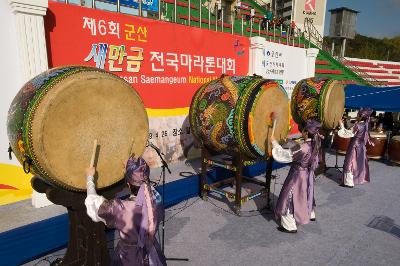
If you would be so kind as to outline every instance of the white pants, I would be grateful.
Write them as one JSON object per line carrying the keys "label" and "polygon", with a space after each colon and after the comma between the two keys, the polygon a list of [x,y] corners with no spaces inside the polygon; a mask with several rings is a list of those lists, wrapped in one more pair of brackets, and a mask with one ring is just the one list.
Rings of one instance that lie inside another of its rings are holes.
{"label": "white pants", "polygon": [[[286,215],[282,216],[281,219],[281,226],[287,230],[291,231],[296,230],[297,230],[296,222],[293,214],[290,213],[288,209]],[[313,209],[310,215],[310,219],[314,219],[316,218],[315,211],[314,209]]]}
{"label": "white pants", "polygon": [[281,226],[287,230],[291,231],[296,230],[297,230],[296,222],[293,214],[290,213],[288,208],[286,215],[281,216]]}
{"label": "white pants", "polygon": [[344,185],[352,187],[354,187],[353,174],[350,172],[346,172],[348,173],[344,173]]}
{"label": "white pants", "polygon": [[310,219],[315,219],[316,218],[315,211],[314,209],[313,209],[310,215]]}

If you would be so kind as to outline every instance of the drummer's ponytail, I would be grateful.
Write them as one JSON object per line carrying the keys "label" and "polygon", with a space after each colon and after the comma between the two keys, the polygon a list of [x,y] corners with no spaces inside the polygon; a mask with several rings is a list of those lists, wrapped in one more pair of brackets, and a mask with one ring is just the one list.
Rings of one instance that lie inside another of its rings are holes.
{"label": "drummer's ponytail", "polygon": [[319,159],[319,154],[321,149],[322,143],[322,139],[324,139],[324,135],[323,137],[318,130],[312,137],[312,147],[311,160],[310,171],[316,171],[314,170],[318,167]]}

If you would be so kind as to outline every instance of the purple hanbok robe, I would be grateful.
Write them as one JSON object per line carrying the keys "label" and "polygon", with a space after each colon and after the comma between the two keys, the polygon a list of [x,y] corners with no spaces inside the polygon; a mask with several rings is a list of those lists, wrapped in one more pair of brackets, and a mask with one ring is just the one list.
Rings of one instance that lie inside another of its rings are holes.
{"label": "purple hanbok robe", "polygon": [[[112,260],[112,265],[135,266],[147,265],[144,263],[147,254],[149,265],[155,265],[157,266],[166,265],[165,257],[161,251],[160,245],[156,239],[148,239],[148,217],[144,190],[146,185],[142,185],[139,190],[135,200],[130,199],[124,200],[116,199],[109,201],[105,200],[100,207],[98,213],[99,217],[105,220],[107,227],[119,229],[120,239],[114,253]],[[164,214],[164,210],[161,204],[157,204],[153,196],[154,215],[157,228]]]}
{"label": "purple hanbok robe", "polygon": [[356,122],[353,128],[353,133],[354,135],[351,139],[347,150],[343,168],[342,184],[344,181],[344,175],[349,173],[353,176],[353,180],[354,184],[361,184],[365,183],[370,182],[368,159],[366,152],[366,145],[369,140],[369,136],[368,127],[366,122]]}
{"label": "purple hanbok robe", "polygon": [[301,225],[309,223],[311,210],[314,205],[315,207],[313,183],[314,175],[310,175],[310,168],[312,161],[312,146],[311,141],[306,141],[300,145],[299,150],[293,152],[293,159],[290,170],[281,190],[275,210],[275,216],[278,221],[281,216],[286,215],[289,207],[292,214],[293,213],[296,223]]}

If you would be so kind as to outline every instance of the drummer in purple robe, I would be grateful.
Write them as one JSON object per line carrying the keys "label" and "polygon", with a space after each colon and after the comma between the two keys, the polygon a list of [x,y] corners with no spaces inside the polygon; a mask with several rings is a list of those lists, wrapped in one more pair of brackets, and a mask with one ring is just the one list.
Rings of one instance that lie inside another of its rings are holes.
{"label": "drummer in purple robe", "polygon": [[310,220],[315,222],[315,211],[314,188],[315,170],[318,166],[322,135],[318,134],[321,123],[315,120],[311,120],[306,123],[302,132],[304,142],[289,149],[283,149],[273,137],[272,142],[273,147],[272,152],[273,158],[277,161],[283,163],[292,163],[287,177],[284,183],[279,196],[275,210],[275,219],[280,222],[280,226],[278,230],[289,233],[297,233],[297,225],[307,224]]}
{"label": "drummer in purple robe", "polygon": [[373,110],[369,108],[365,109],[360,109],[357,116],[357,121],[350,130],[345,129],[342,120],[340,124],[340,130],[338,131],[338,135],[343,138],[351,138],[347,151],[343,167],[342,186],[353,188],[355,184],[362,184],[370,182],[368,159],[366,152],[366,144],[374,145],[369,139],[369,120]]}
{"label": "drummer in purple robe", "polygon": [[131,157],[126,164],[126,169],[125,178],[131,193],[130,197],[125,200],[116,199],[108,200],[96,193],[94,181],[95,168],[91,167],[86,170],[87,178],[87,197],[85,201],[88,216],[95,222],[101,222],[105,223],[107,227],[119,229],[120,239],[116,247],[111,265],[136,265],[140,266],[145,265],[166,265],[166,261],[159,244],[155,237],[158,226],[164,214],[164,210],[161,203],[159,194],[149,185],[149,177],[150,171],[149,167],[143,158],[139,157],[138,159]]}

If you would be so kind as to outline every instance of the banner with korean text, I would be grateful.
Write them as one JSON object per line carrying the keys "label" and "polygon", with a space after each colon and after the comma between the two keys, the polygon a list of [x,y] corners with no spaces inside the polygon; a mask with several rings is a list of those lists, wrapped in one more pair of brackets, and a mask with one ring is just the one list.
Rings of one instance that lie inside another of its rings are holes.
{"label": "banner with korean text", "polygon": [[[250,72],[261,76],[267,79],[273,79],[283,86],[290,100],[295,86],[299,81],[308,77],[307,70],[306,49],[266,41],[266,39],[262,37],[253,37],[251,40],[251,54],[250,59],[251,63],[250,68]],[[290,134],[294,134],[298,133],[298,128],[294,121],[291,118],[291,129]]]}
{"label": "banner with korean text", "polygon": [[[247,75],[249,60],[248,54],[249,40],[245,37],[175,24],[128,15],[53,2],[49,0],[49,7],[45,20],[49,67],[53,67],[73,64],[94,66],[111,72],[123,78],[132,85],[142,98],[149,116],[150,128],[149,139],[163,151],[169,161],[188,158],[193,151],[193,142],[187,117],[191,100],[194,93],[202,84],[218,77],[222,74],[235,75]],[[155,153],[148,149],[144,156],[152,166],[156,165],[159,161]]]}

